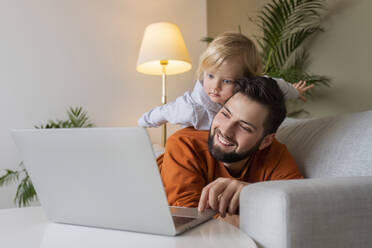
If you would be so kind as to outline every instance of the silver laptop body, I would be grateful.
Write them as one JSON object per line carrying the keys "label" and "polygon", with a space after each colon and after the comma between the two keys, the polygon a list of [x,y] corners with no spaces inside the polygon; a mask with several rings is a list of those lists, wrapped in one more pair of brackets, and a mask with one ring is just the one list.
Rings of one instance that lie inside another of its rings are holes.
{"label": "silver laptop body", "polygon": [[[200,213],[195,209],[169,207],[150,140],[145,129],[138,127],[125,127],[123,128],[91,128],[61,129],[39,129],[13,130],[12,134],[16,144],[20,150],[22,159],[36,190],[41,204],[50,220],[54,222],[132,231],[166,235],[177,235],[211,218],[216,212],[210,211]],[[178,223],[176,227],[174,220]]]}

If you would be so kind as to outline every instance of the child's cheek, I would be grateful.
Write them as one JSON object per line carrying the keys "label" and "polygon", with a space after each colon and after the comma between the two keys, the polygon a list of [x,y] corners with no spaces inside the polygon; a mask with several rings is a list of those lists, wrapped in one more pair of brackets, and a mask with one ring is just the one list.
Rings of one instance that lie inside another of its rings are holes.
{"label": "child's cheek", "polygon": [[221,102],[220,100],[219,104],[223,105],[229,100],[232,95],[233,94],[229,95],[225,95],[222,99],[221,97]]}
{"label": "child's cheek", "polygon": [[207,86],[209,84],[205,83],[207,81],[204,80],[202,84],[204,92],[207,94],[209,93],[208,90],[209,90]]}
{"label": "child's cheek", "polygon": [[224,99],[225,97],[224,101],[226,101],[233,95],[233,91],[234,87],[232,87],[226,91],[228,92],[226,93]]}

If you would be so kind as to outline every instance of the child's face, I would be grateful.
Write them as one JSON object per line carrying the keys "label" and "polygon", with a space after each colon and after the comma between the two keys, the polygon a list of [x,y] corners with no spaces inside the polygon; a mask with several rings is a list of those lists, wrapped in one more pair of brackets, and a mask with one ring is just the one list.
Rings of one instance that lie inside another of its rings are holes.
{"label": "child's face", "polygon": [[226,60],[217,68],[212,68],[204,70],[203,79],[203,87],[205,92],[209,97],[212,101],[220,104],[224,104],[228,98],[229,99],[232,96],[234,87],[234,81],[238,79],[243,77],[243,63],[236,59],[231,58]]}

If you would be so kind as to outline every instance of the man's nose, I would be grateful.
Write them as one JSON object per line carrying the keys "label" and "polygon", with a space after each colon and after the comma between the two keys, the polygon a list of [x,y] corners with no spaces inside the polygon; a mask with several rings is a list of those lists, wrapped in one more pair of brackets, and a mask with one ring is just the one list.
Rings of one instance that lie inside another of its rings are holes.
{"label": "man's nose", "polygon": [[233,139],[234,137],[234,133],[235,125],[234,123],[227,120],[228,121],[223,122],[222,126],[221,124],[220,126],[220,130],[223,136],[227,137],[228,138]]}

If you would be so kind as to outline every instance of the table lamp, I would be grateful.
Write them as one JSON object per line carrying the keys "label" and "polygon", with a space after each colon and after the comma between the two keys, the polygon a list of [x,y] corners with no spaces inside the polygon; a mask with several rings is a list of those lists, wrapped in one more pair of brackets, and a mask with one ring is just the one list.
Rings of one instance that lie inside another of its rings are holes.
{"label": "table lamp", "polygon": [[[162,75],[162,97],[161,101],[163,105],[167,103],[166,94],[166,75],[172,75],[182,73],[190,70],[192,66],[189,57],[181,32],[177,25],[165,22],[158,23],[153,23],[146,27],[140,49],[136,70],[141,73],[153,75]],[[165,146],[166,138],[166,124],[162,124],[162,145]]]}

